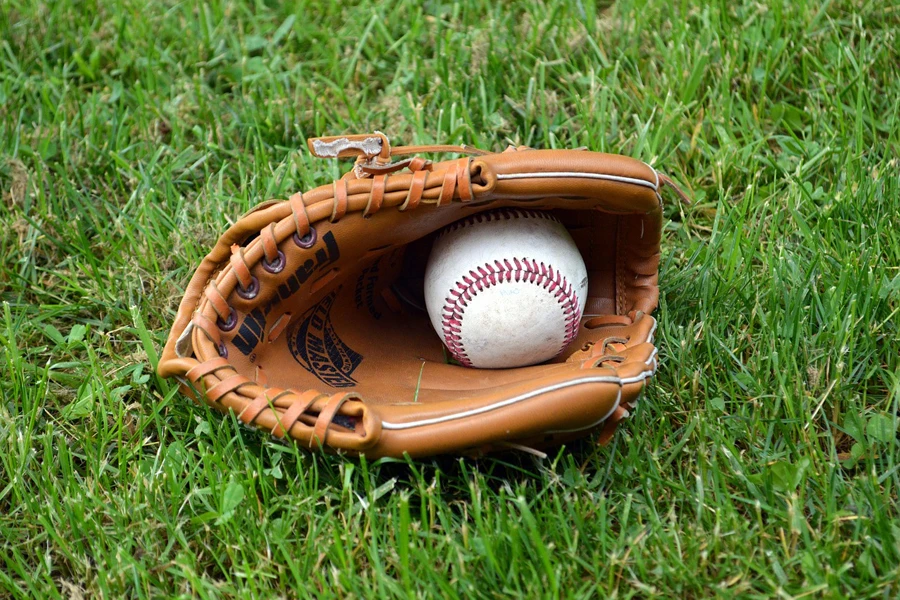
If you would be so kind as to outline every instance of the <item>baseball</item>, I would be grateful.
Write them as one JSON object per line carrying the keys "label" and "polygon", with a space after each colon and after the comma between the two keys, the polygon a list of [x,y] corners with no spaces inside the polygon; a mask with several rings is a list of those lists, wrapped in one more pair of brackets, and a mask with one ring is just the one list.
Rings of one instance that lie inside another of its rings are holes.
{"label": "baseball", "polygon": [[470,216],[445,228],[435,240],[425,273],[425,297],[427,310],[433,326],[452,356],[464,366],[481,368],[510,368],[536,364],[556,357],[577,335],[587,296],[587,271],[581,255],[567,230],[551,213],[520,209],[500,209]]}

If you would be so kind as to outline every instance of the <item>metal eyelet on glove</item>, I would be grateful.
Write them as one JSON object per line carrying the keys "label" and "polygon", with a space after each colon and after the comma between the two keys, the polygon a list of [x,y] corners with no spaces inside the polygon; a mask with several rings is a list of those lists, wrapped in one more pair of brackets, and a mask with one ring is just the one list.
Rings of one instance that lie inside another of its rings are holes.
{"label": "metal eyelet on glove", "polygon": [[250,300],[256,297],[260,290],[260,285],[257,277],[253,276],[250,285],[245,288],[239,284],[235,290],[240,297],[246,300]]}
{"label": "metal eyelet on glove", "polygon": [[232,330],[236,325],[238,320],[236,312],[234,308],[230,308],[230,312],[228,318],[224,321],[220,318],[217,319],[217,325],[220,330],[227,332]]}
{"label": "metal eyelet on glove", "polygon": [[263,268],[268,272],[272,274],[280,273],[284,268],[286,264],[286,257],[282,251],[278,251],[276,260],[270,262],[263,258],[262,264]]}
{"label": "metal eyelet on glove", "polygon": [[308,232],[301,238],[297,233],[294,233],[292,238],[295,244],[301,248],[308,249],[315,245],[317,238],[317,232],[314,227],[310,227]]}

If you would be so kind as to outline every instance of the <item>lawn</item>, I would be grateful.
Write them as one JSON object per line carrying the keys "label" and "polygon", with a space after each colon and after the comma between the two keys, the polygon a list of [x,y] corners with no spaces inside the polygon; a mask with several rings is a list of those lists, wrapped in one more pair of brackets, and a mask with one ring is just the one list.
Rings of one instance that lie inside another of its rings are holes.
{"label": "lawn", "polygon": [[[886,1],[680,2],[621,0],[609,7],[584,1],[442,2],[235,1],[3,0],[0,20],[0,597],[666,597],[897,597],[900,593],[900,443],[900,6]],[[659,323],[660,368],[636,413],[605,448],[588,439],[539,458],[519,454],[420,461],[370,461],[307,453],[253,432],[186,398],[153,371],[184,286],[221,231],[252,206],[330,181],[349,165],[315,159],[304,149],[307,136],[375,131],[386,131],[396,144],[467,143],[483,148],[579,146],[641,158],[679,181],[694,199],[690,205],[666,195]]]}

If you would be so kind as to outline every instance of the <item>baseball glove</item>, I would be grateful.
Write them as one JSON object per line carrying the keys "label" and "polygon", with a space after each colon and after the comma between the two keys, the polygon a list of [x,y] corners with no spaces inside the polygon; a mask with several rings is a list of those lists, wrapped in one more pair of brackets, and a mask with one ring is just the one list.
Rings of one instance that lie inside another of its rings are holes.
{"label": "baseball glove", "polygon": [[[310,139],[310,152],[321,158],[356,157],[353,169],[338,180],[281,201],[263,202],[228,228],[194,274],[181,303],[158,368],[161,376],[178,378],[185,393],[223,412],[233,411],[242,422],[310,447],[370,457],[421,457],[443,453],[478,454],[505,449],[536,450],[599,431],[602,444],[609,440],[620,420],[628,416],[657,363],[653,341],[662,219],[660,189],[672,182],[646,164],[631,158],[582,150],[541,150],[518,147],[495,154],[458,146],[391,147],[383,133]],[[547,363],[529,367],[482,370],[451,363],[423,308],[422,278],[430,246],[437,232],[448,224],[483,211],[507,208],[551,211],[570,232],[588,267],[588,298],[577,334],[561,355]],[[420,155],[459,153],[465,158],[434,163]]]}

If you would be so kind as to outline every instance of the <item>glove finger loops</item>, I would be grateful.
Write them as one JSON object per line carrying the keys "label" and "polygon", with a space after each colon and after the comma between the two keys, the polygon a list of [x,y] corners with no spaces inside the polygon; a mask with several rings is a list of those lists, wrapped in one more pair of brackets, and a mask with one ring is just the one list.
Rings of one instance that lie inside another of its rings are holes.
{"label": "glove finger loops", "polygon": [[284,253],[279,250],[276,238],[275,224],[273,221],[269,226],[262,229],[260,233],[260,237],[264,251],[263,269],[272,274],[276,274],[280,272],[285,268],[286,260]]}
{"label": "glove finger loops", "polygon": [[306,248],[311,247],[315,240],[314,229],[311,241],[308,237],[311,232],[310,221],[303,198],[303,194],[298,192],[290,197],[289,202],[292,216],[295,226],[295,235],[294,239],[298,246]]}
{"label": "glove finger loops", "polygon": [[198,312],[193,315],[191,322],[206,335],[206,336],[215,346],[220,357],[227,358],[228,354],[227,349],[223,343],[217,327],[206,317]]}
{"label": "glove finger loops", "polygon": [[470,168],[471,158],[465,158],[457,160],[456,167],[456,179],[459,186],[459,192],[460,200],[465,203],[471,201],[474,196],[471,185]]}
{"label": "glove finger loops", "polygon": [[315,424],[314,433],[310,440],[310,448],[320,449],[326,444],[329,427],[332,425],[334,417],[342,404],[353,395],[344,393],[332,395],[319,414]]}
{"label": "glove finger loops", "polygon": [[[274,411],[275,402],[281,397],[290,393],[289,391],[276,388],[269,388],[248,403],[238,415],[238,418],[247,425],[252,425],[259,415],[268,408]],[[272,394],[271,400],[268,394]]]}
{"label": "glove finger loops", "polygon": [[621,345],[623,346],[627,344],[630,339],[630,336],[624,337],[611,336],[603,339],[600,349],[601,353],[606,354],[610,352],[610,345],[613,344]]}
{"label": "glove finger loops", "polygon": [[234,328],[237,322],[237,317],[234,309],[230,307],[214,280],[209,283],[206,289],[206,296],[218,318],[217,324],[218,328],[224,331],[229,331]]}
{"label": "glove finger loops", "polygon": [[415,171],[405,202],[397,209],[404,212],[408,209],[415,209],[420,203],[426,185],[427,177],[430,171]]}
{"label": "glove finger loops", "polygon": [[375,213],[381,208],[383,201],[385,192],[387,175],[378,175],[373,177],[371,190],[363,214],[363,218],[368,218]]}
{"label": "glove finger loops", "polygon": [[456,190],[458,173],[452,169],[447,169],[444,176],[441,188],[441,193],[438,202],[438,206],[446,206],[452,202],[454,191]]}
{"label": "glove finger loops", "polygon": [[239,387],[246,384],[251,383],[249,379],[240,374],[236,374],[224,379],[206,390],[206,396],[210,401],[215,402],[227,394],[235,390]]}
{"label": "glove finger loops", "polygon": [[259,293],[259,283],[257,278],[251,274],[249,266],[246,261],[243,248],[237,244],[233,244],[231,248],[232,254],[230,259],[230,263],[239,283],[237,292],[243,299],[252,299]]}
{"label": "glove finger loops", "polygon": [[604,366],[605,363],[610,362],[620,364],[625,362],[626,358],[627,357],[619,355],[612,354],[599,357],[592,365],[597,367]]}
{"label": "glove finger loops", "polygon": [[330,219],[331,222],[336,222],[342,218],[347,212],[348,198],[348,183],[346,179],[341,179],[334,182],[333,186],[334,194],[334,199],[332,213]]}
{"label": "glove finger loops", "polygon": [[296,397],[296,400],[280,415],[276,414],[277,423],[271,433],[279,439],[283,438],[292,429],[299,419],[302,414],[318,399],[325,395],[313,390],[309,390]]}
{"label": "glove finger loops", "polygon": [[191,381],[196,383],[203,377],[220,369],[227,368],[234,370],[233,366],[224,358],[220,357],[216,357],[199,364],[188,371],[185,376]]}

